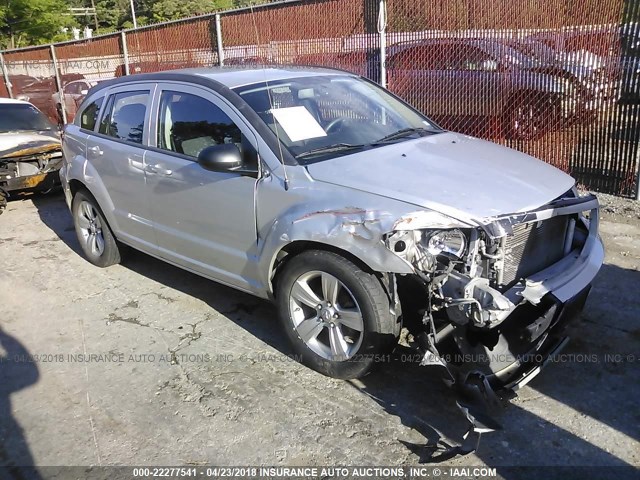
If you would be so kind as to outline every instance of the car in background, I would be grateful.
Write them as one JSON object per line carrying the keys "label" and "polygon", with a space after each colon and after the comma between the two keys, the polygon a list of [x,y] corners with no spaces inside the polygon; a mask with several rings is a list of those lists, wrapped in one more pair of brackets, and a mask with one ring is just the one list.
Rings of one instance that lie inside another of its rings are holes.
{"label": "car in background", "polygon": [[33,105],[24,101],[0,98],[0,213],[5,209],[9,194],[18,192],[31,191],[47,191],[59,183],[58,172],[62,163],[62,153],[59,133],[57,128]]}
{"label": "car in background", "polygon": [[378,49],[362,49],[345,52],[306,54],[295,57],[293,63],[298,65],[319,66],[342,69],[368,78],[374,81],[379,81],[380,61],[380,54]]}
{"label": "car in background", "polygon": [[605,28],[601,30],[584,32],[553,30],[548,30],[531,34],[528,38],[541,42],[559,52],[564,61],[592,69],[604,68],[608,63],[608,59],[617,55],[618,35],[614,29]]}
{"label": "car in background", "polygon": [[571,57],[538,40],[528,37],[523,39],[513,38],[504,38],[499,40],[512,48],[537,60],[537,64],[533,70],[562,78],[571,82],[576,105],[573,120],[583,120],[591,117],[604,103],[615,95],[617,84],[608,70],[602,67],[593,68],[592,66],[579,64]]}
{"label": "car in background", "polygon": [[[61,124],[60,120],[59,111],[52,96],[58,90],[56,76],[50,76],[39,80],[23,88],[19,95],[14,95],[17,99],[29,102],[35,106],[48,117],[50,121],[56,124]],[[60,79],[62,85],[85,78],[82,74],[73,73],[71,74],[61,74]]]}
{"label": "car in background", "polygon": [[37,78],[32,76],[21,74],[15,75],[9,75],[9,80],[11,84],[12,92],[14,96],[18,95],[23,92],[25,88],[27,88],[31,85],[38,82],[40,80]]}
{"label": "car in background", "polygon": [[[63,96],[65,107],[66,119],[67,123],[73,122],[78,107],[90,89],[105,79],[93,80],[83,79],[81,80],[77,80],[66,83],[63,88]],[[58,123],[63,124],[62,105],[59,92],[55,92],[52,96],[52,101],[54,102],[58,116]]]}
{"label": "car in background", "polygon": [[615,97],[619,103],[628,104],[640,103],[640,28],[638,23],[627,23],[620,25],[601,27],[595,27],[586,31],[546,31],[533,34],[529,36],[554,48],[560,52],[565,62],[580,67],[585,70],[596,72],[594,76],[598,79],[597,83],[604,86],[601,93],[608,98]]}
{"label": "car in background", "polygon": [[562,120],[574,116],[578,107],[571,82],[556,75],[538,70],[539,61],[495,39],[438,38],[397,44],[389,47],[387,67],[389,86],[391,90],[429,115],[443,126],[473,134],[477,125],[483,126],[487,121],[496,121],[506,138],[521,140],[531,140],[560,127]]}

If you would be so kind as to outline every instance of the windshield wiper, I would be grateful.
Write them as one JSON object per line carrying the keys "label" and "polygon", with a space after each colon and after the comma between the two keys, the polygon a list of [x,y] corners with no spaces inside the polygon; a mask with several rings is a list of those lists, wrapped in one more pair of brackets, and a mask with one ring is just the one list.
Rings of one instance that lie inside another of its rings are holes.
{"label": "windshield wiper", "polygon": [[294,157],[297,159],[303,159],[309,157],[327,153],[334,153],[360,149],[367,147],[367,145],[359,144],[355,144],[340,143],[322,147],[316,148],[299,154]]}
{"label": "windshield wiper", "polygon": [[418,133],[423,133],[428,134],[437,133],[432,130],[422,127],[411,127],[402,129],[390,134],[383,137],[372,143],[374,145],[394,140],[399,139]]}

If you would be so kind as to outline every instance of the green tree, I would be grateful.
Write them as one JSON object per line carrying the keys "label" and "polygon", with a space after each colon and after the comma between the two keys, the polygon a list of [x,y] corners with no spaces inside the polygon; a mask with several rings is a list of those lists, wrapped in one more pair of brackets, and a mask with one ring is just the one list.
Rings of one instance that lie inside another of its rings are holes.
{"label": "green tree", "polygon": [[154,23],[183,18],[195,16],[221,10],[229,9],[234,7],[234,0],[146,0],[142,5],[144,12],[153,24]]}
{"label": "green tree", "polygon": [[64,15],[68,10],[68,3],[64,0],[0,0],[0,47],[5,48],[14,48],[37,44],[47,43],[68,38],[68,34],[62,33],[63,27],[72,27],[75,23],[73,17]]}

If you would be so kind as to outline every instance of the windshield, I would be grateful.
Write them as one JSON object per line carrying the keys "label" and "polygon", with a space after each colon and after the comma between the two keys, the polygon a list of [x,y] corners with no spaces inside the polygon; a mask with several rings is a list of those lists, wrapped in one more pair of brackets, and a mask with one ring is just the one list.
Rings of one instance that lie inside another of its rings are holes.
{"label": "windshield", "polygon": [[341,155],[435,133],[442,131],[426,118],[396,99],[381,88],[357,78],[349,76],[330,75],[298,78],[239,87],[235,90],[258,114],[279,138],[282,144],[300,163],[315,162]]}
{"label": "windshield", "polygon": [[502,62],[506,62],[525,68],[530,68],[539,66],[540,62],[538,58],[522,50],[511,45],[507,45],[503,43],[496,44],[496,52]]}
{"label": "windshield", "polygon": [[550,47],[541,42],[531,41],[519,41],[515,40],[509,43],[509,46],[528,56],[546,63],[552,63],[556,60],[557,52]]}
{"label": "windshield", "polygon": [[28,104],[0,104],[0,132],[23,131],[33,131],[52,130],[55,128],[42,113],[32,105]]}

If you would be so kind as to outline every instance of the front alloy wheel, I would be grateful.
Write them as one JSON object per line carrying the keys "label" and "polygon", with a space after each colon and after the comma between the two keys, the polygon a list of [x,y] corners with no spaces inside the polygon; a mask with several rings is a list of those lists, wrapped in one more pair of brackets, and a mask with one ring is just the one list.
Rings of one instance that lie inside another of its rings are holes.
{"label": "front alloy wheel", "polygon": [[317,271],[311,271],[300,276],[295,282],[291,291],[289,309],[292,320],[297,333],[308,348],[324,359],[336,361],[347,360],[355,354],[362,343],[364,328],[364,323],[361,311],[353,295],[343,283],[329,273]]}
{"label": "front alloy wheel", "polygon": [[401,325],[391,311],[389,297],[375,274],[365,271],[346,258],[332,252],[312,250],[297,255],[285,263],[276,279],[276,297],[280,319],[293,347],[305,365],[328,376],[344,379],[361,377],[370,371],[376,361],[383,361],[396,344]]}

